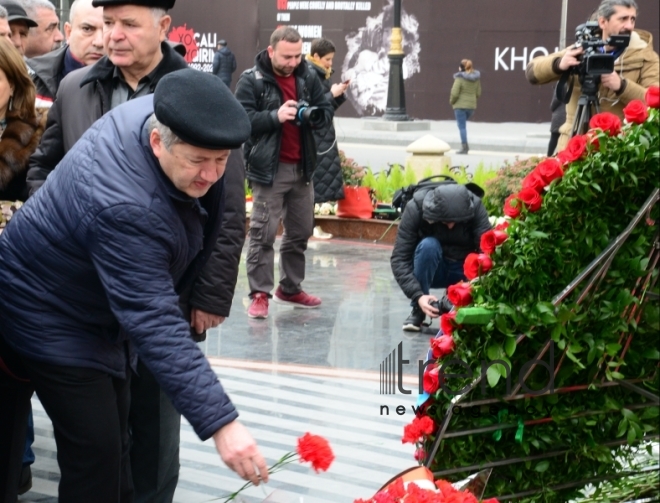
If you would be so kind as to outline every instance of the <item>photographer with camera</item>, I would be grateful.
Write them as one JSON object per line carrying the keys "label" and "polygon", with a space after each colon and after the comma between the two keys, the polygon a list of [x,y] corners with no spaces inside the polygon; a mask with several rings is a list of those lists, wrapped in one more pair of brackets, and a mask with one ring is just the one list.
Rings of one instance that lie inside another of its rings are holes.
{"label": "photographer with camera", "polygon": [[312,130],[324,127],[332,120],[333,109],[317,76],[310,72],[306,64],[302,64],[302,38],[295,29],[284,26],[275,30],[271,36],[269,47],[256,56],[254,68],[244,71],[237,84],[236,96],[247,112],[252,126],[252,134],[244,146],[247,178],[251,184],[253,196],[253,208],[250,221],[247,269],[251,301],[248,311],[248,317],[263,319],[267,317],[271,290],[274,286],[274,243],[281,218],[283,222],[284,232],[280,249],[280,282],[274,295],[275,301],[303,308],[313,308],[321,305],[321,299],[303,292],[301,284],[305,274],[305,253],[314,222],[314,193],[312,177],[316,164],[317,150]]}
{"label": "photographer with camera", "polygon": [[411,200],[405,205],[390,262],[394,277],[405,295],[411,299],[412,311],[403,324],[403,331],[420,331],[427,315],[434,319],[453,307],[444,299],[438,302],[438,298],[430,294],[430,288],[445,288],[466,279],[464,272],[464,262],[469,253],[480,251],[481,235],[491,229],[487,212],[479,196],[468,186],[449,181],[436,186],[420,187],[415,191]]}
{"label": "photographer with camera", "polygon": [[582,84],[586,81],[593,87],[594,103],[600,106],[600,112],[610,112],[623,119],[623,108],[631,101],[637,99],[643,100],[647,89],[659,83],[659,56],[653,49],[651,33],[641,30],[635,30],[638,8],[635,0],[603,0],[596,12],[597,22],[580,25],[577,30],[578,43],[562,51],[533,59],[526,68],[527,79],[533,84],[543,84],[559,80],[563,75],[574,88],[567,105],[566,121],[560,129],[559,152],[565,147],[573,132],[579,105],[584,94],[589,94]]}

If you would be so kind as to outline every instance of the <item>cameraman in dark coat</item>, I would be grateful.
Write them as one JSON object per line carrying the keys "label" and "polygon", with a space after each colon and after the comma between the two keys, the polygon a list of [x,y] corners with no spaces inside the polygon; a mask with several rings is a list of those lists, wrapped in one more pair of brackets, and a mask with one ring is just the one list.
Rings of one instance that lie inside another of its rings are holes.
{"label": "cameraman in dark coat", "polygon": [[428,303],[439,300],[429,293],[431,288],[445,288],[464,279],[463,265],[468,253],[479,252],[481,235],[491,229],[487,212],[479,197],[462,185],[451,182],[442,184],[432,189],[416,191],[412,199],[405,206],[391,258],[391,267],[396,280],[406,296],[411,299],[412,311],[402,326],[404,331],[420,331],[426,316],[438,317],[439,312]]}
{"label": "cameraman in dark coat", "polygon": [[[251,301],[248,311],[248,317],[262,319],[268,316],[269,299],[274,285],[274,245],[280,220],[283,220],[284,232],[280,249],[280,283],[274,294],[276,301],[297,307],[314,308],[321,304],[321,299],[305,292],[302,288],[305,272],[305,253],[308,241],[313,231],[314,192],[311,178],[316,167],[317,151],[313,130],[327,126],[332,119],[332,106],[326,98],[322,84],[302,61],[302,36],[292,27],[280,27],[271,34],[269,47],[256,56],[255,66],[243,73],[237,84],[236,96],[247,112],[252,124],[252,135],[244,146],[247,179],[250,181],[253,193],[253,209],[250,222],[247,270]],[[317,107],[314,116],[303,116],[303,108],[310,112],[310,107]]]}
{"label": "cameraman in dark coat", "polygon": [[[129,387],[137,356],[202,440],[212,437],[223,460],[242,477],[267,482],[267,467],[252,437],[236,419],[238,414],[199,347],[190,336],[190,324],[180,308],[180,297],[187,283],[198,277],[213,250],[221,228],[224,185],[222,179],[230,149],[238,147],[250,134],[249,119],[226,87],[213,76],[189,69],[163,76],[153,95],[137,99],[106,114],[81,137],[41,188],[12,219],[0,239],[0,358],[15,376],[27,376],[53,422],[61,476],[58,500],[62,502],[102,502],[133,501],[129,464]],[[22,410],[20,402],[30,401],[28,392],[10,402],[4,401],[0,416]],[[15,388],[27,387],[24,382],[16,381]]]}
{"label": "cameraman in dark coat", "polygon": [[231,50],[227,46],[227,42],[221,39],[218,43],[218,49],[214,56],[212,69],[212,73],[218,77],[230,88],[233,73],[236,69],[237,65],[235,57]]}

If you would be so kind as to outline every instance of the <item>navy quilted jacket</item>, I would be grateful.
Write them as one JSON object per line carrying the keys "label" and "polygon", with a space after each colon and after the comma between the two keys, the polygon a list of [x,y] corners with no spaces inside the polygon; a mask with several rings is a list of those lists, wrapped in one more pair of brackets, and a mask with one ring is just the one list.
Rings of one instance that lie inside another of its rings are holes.
{"label": "navy quilted jacket", "polygon": [[129,348],[134,348],[177,408],[190,422],[201,439],[206,439],[238,415],[199,347],[190,337],[190,328],[179,307],[176,285],[202,268],[216,241],[221,221],[223,182],[216,183],[203,199],[194,199],[177,190],[163,173],[149,147],[146,121],[153,111],[152,95],[125,103],[98,120],[70,150],[39,191],[16,214],[0,238],[0,334],[19,353],[30,359],[56,365],[96,368],[117,377],[126,376]]}

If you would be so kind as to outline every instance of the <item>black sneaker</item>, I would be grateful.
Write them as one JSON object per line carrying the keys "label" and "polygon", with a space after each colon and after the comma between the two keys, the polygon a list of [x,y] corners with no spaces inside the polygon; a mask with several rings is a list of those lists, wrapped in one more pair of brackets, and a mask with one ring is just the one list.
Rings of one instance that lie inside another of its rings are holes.
{"label": "black sneaker", "polygon": [[419,332],[423,323],[425,320],[425,315],[423,311],[418,306],[414,306],[411,313],[408,318],[404,321],[403,326],[403,331],[410,331]]}
{"label": "black sneaker", "polygon": [[32,487],[32,478],[31,469],[30,465],[24,465],[21,471],[18,491],[18,495],[21,495],[29,491]]}

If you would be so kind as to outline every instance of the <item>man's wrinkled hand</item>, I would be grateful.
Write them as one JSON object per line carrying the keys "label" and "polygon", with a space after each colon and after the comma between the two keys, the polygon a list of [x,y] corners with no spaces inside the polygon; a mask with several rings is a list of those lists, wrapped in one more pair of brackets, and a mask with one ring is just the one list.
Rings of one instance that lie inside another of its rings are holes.
{"label": "man's wrinkled hand", "polygon": [[235,420],[223,427],[214,434],[213,437],[218,453],[225,464],[242,478],[246,480],[250,480],[256,487],[261,482],[268,483],[268,468],[265,461],[260,452],[254,439],[245,427]]}
{"label": "man's wrinkled hand", "polygon": [[559,69],[563,71],[566,71],[573,67],[578,65],[580,62],[579,56],[583,54],[584,49],[580,46],[568,49],[561,59],[558,65]]}
{"label": "man's wrinkled hand", "polygon": [[224,322],[225,317],[216,315],[199,310],[194,307],[191,311],[191,320],[190,324],[194,329],[197,334],[201,334],[210,328],[214,328]]}

